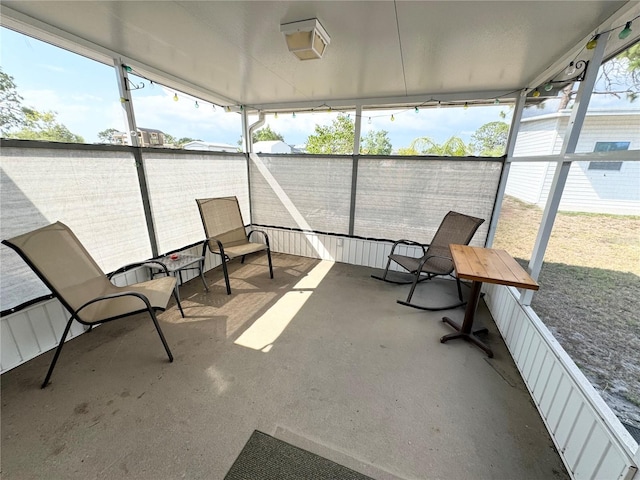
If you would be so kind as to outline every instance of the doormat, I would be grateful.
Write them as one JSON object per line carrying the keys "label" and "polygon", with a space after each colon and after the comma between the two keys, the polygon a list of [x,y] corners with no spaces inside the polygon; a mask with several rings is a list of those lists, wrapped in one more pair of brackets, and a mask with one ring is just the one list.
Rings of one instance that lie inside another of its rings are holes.
{"label": "doormat", "polygon": [[373,480],[373,479],[322,457],[277,439],[260,431],[255,430],[225,477],[225,480]]}

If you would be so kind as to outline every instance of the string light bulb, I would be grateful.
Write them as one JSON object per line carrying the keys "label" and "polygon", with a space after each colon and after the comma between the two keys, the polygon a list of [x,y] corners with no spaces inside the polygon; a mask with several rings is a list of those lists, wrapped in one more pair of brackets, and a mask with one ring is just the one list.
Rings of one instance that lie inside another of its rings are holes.
{"label": "string light bulb", "polygon": [[540,96],[540,93],[538,89],[537,88],[533,91],[532,96],[536,98]]}
{"label": "string light bulb", "polygon": [[194,106],[197,110],[199,107],[199,105],[197,101],[195,101],[195,104]]}
{"label": "string light bulb", "polygon": [[179,99],[178,95],[176,94],[178,93],[175,93],[173,99],[174,102],[177,102]]}
{"label": "string light bulb", "polygon": [[544,90],[548,92],[552,90],[553,88],[553,84],[549,82],[550,83],[548,83],[544,86]]}
{"label": "string light bulb", "polygon": [[437,106],[437,108],[441,108],[441,101],[438,101]]}
{"label": "string light bulb", "polygon": [[499,105],[500,103],[500,101],[497,97],[494,101],[494,105]]}
{"label": "string light bulb", "polygon": [[274,114],[274,119],[278,119],[278,114],[276,111]]}
{"label": "string light bulb", "polygon": [[368,124],[371,124],[372,122],[372,120],[370,116],[368,119]]}
{"label": "string light bulb", "polygon": [[294,112],[292,112],[292,118],[296,118],[296,113]]}
{"label": "string light bulb", "polygon": [[597,42],[600,35],[598,34],[597,33],[585,46],[585,48],[588,50],[592,50],[597,46]]}
{"label": "string light bulb", "polygon": [[130,66],[126,65],[123,64],[122,66],[125,71],[129,73],[131,73],[133,69]]}
{"label": "string light bulb", "polygon": [[576,69],[575,65],[573,61],[571,61],[569,65],[565,70],[565,74],[569,76],[571,76],[575,74],[576,73]]}
{"label": "string light bulb", "polygon": [[415,109],[415,113],[419,113],[419,109],[416,105]]}
{"label": "string light bulb", "polygon": [[632,32],[631,28],[632,22],[633,21],[627,21],[624,28],[618,35],[619,39],[623,40],[627,38]]}
{"label": "string light bulb", "polygon": [[392,114],[390,119],[392,122],[395,121],[395,118],[393,114]]}
{"label": "string light bulb", "polygon": [[465,110],[468,109],[468,102],[465,102],[463,107]]}

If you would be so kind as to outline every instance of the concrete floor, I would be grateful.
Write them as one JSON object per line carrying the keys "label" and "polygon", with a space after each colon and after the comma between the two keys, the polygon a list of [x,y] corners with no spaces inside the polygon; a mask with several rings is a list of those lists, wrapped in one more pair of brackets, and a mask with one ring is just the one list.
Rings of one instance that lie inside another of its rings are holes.
{"label": "concrete floor", "polygon": [[[209,294],[197,278],[180,287],[186,318],[181,319],[174,304],[158,317],[176,360],[170,364],[149,318],[143,316],[111,322],[66,343],[50,384],[44,391],[39,388],[53,353],[44,354],[2,376],[2,478],[7,479],[177,479],[222,479],[255,428],[378,479],[567,479],[566,471],[484,304],[479,307],[479,322],[490,328],[486,340],[496,355],[490,360],[479,348],[459,340],[440,345],[439,338],[453,330],[441,321],[442,312],[425,312],[398,305],[394,300],[405,297],[408,287],[388,284],[370,278],[372,269],[285,255],[274,255],[275,280],[269,280],[263,257],[252,258],[246,265],[230,264],[233,294],[227,297],[220,269],[208,272]],[[442,302],[455,297],[455,284],[444,279],[419,286],[415,301]],[[446,314],[461,320],[464,312],[460,307]]]}

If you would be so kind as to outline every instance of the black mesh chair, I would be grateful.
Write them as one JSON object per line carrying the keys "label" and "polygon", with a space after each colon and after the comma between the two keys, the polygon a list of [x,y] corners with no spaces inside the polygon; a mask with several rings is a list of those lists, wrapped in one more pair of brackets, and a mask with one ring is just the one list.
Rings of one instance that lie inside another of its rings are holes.
{"label": "black mesh chair", "polygon": [[[418,305],[411,302],[416,286],[419,282],[439,276],[453,275],[454,266],[449,247],[450,244],[468,245],[484,219],[477,218],[456,212],[450,210],[442,221],[430,244],[422,244],[409,240],[402,239],[394,243],[385,269],[382,276],[371,275],[374,278],[396,284],[412,284],[406,301],[398,300],[398,303],[420,309],[433,311],[449,309],[464,305],[460,280],[456,278],[459,302],[453,305],[433,307]],[[398,245],[419,246],[422,250],[423,256],[416,258],[395,253]],[[396,272],[389,272],[392,260],[408,272],[399,276]]]}

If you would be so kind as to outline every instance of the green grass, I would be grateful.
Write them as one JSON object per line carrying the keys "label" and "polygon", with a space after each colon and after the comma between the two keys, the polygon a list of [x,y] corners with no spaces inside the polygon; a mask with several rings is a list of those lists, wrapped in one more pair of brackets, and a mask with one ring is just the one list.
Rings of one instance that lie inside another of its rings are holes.
{"label": "green grass", "polygon": [[[640,392],[640,282],[640,217],[558,212],[539,278],[540,289],[535,295],[531,306],[571,357],[598,390],[605,391],[613,386],[623,387],[617,398],[625,399],[637,412],[637,422],[640,422],[640,401],[630,392]],[[493,247],[507,250],[525,267],[528,263],[542,215],[541,209],[510,197],[505,197]],[[619,405],[609,405],[620,415]]]}

